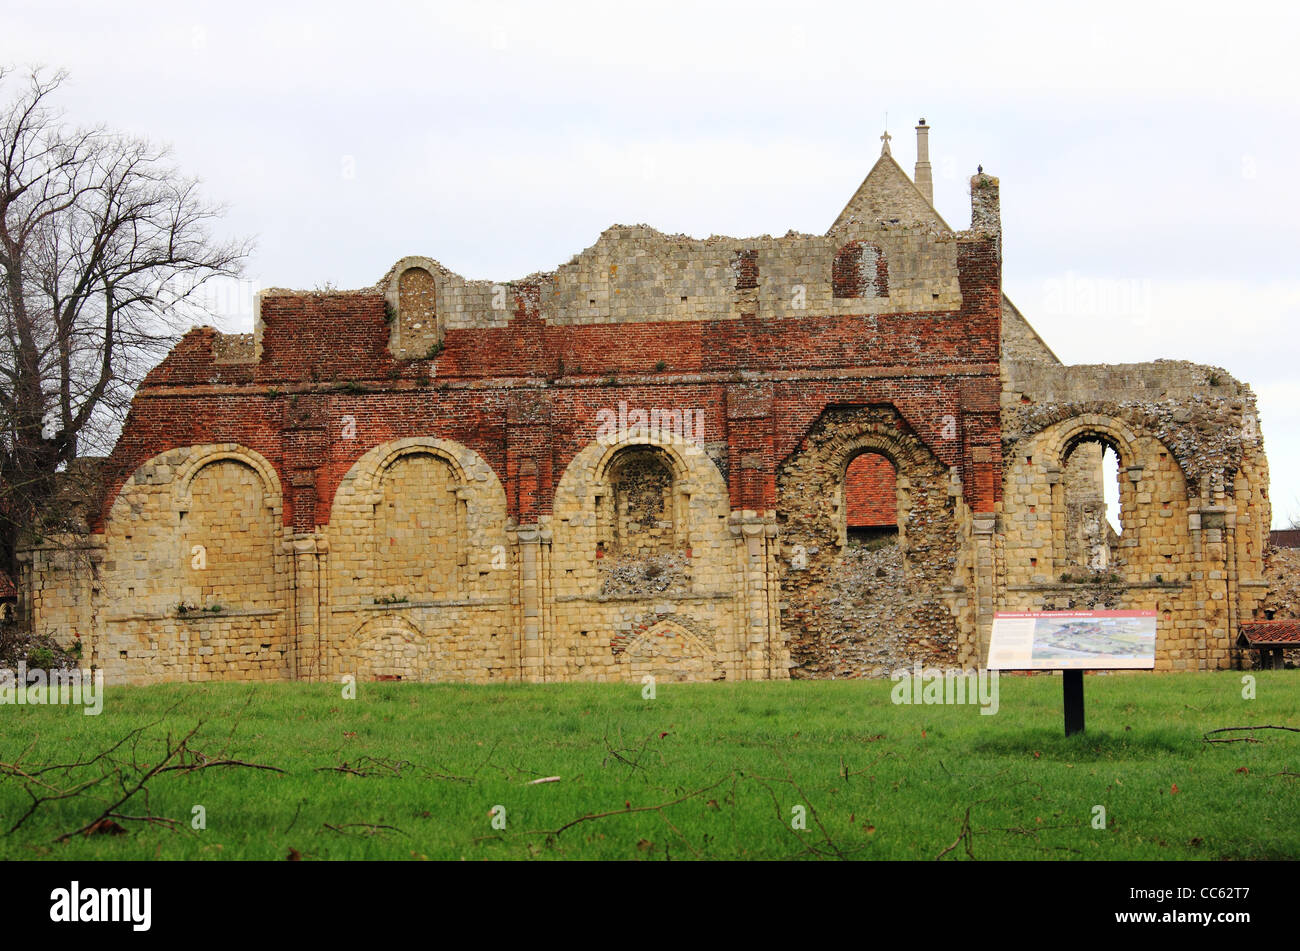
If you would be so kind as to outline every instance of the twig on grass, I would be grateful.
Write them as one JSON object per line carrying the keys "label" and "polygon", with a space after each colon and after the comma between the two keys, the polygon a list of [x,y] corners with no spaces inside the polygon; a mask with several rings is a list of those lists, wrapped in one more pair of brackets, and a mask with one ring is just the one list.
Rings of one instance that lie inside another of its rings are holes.
{"label": "twig on grass", "polygon": [[539,834],[557,838],[565,831],[584,822],[620,815],[652,811],[658,812],[666,808],[682,803],[720,786],[730,776],[726,776],[706,786],[667,802],[652,805],[631,807],[584,815],[570,821],[553,830],[530,830],[524,835],[534,835]]}
{"label": "twig on grass", "polygon": [[1255,726],[1236,726],[1219,728],[1208,731],[1203,735],[1203,741],[1207,743],[1227,743],[1236,742],[1263,743],[1261,739],[1253,738],[1209,739],[1211,735],[1219,733],[1244,731],[1267,730],[1279,730],[1300,733],[1300,728],[1281,725],[1266,724]]}
{"label": "twig on grass", "polygon": [[936,861],[940,860],[946,854],[954,850],[959,845],[964,844],[966,853],[971,860],[976,860],[972,850],[973,834],[970,823],[970,816],[971,806],[967,806],[962,826],[958,836],[953,843],[942,850],[936,857]]}
{"label": "twig on grass", "polygon": [[169,736],[164,757],[160,763],[151,767],[131,784],[123,783],[124,793],[89,823],[73,831],[65,833],[54,840],[57,844],[63,842],[80,834],[84,834],[103,820],[117,814],[120,807],[139,793],[144,792],[147,807],[147,783],[175,758],[185,752],[187,744],[204,724],[201,719],[174,747]]}
{"label": "twig on grass", "polygon": [[[394,826],[374,823],[355,822],[336,825],[323,822],[322,827],[340,834],[349,835],[376,835],[386,831],[394,831],[405,836],[409,835],[399,828]],[[356,828],[361,832],[350,832],[345,830]]]}

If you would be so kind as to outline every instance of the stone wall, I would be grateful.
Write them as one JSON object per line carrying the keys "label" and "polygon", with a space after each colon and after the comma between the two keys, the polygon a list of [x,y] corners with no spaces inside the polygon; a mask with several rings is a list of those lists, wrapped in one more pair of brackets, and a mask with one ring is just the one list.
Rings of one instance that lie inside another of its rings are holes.
{"label": "stone wall", "polygon": [[[1064,368],[1002,292],[998,180],[981,173],[972,179],[972,231],[953,232],[886,153],[826,234],[700,239],[617,225],[559,269],[508,282],[468,281],[427,257],[404,257],[371,289],[319,293],[270,290],[259,297],[254,334],[225,336],[205,327],[188,333],[140,387],[91,507],[86,536],[23,552],[22,610],[41,632],[88,644],[89,658],[115,681],[236,679],[573,680],[730,680],[884,675],[915,662],[972,666],[983,660],[995,610],[1102,606],[1158,610],[1160,669],[1211,669],[1237,663],[1236,625],[1288,596],[1264,567],[1268,474],[1252,393],[1222,370],[1180,363]],[[1121,532],[1106,529],[1100,466],[1104,446],[1120,458]]]}
{"label": "stone wall", "polygon": [[[965,546],[957,518],[958,496],[947,469],[891,408],[829,409],[794,453],[777,470],[777,518],[786,557],[782,578],[783,622],[798,675],[847,677],[886,674],[915,660],[950,665],[957,662],[961,637],[953,592],[964,583],[957,553]],[[885,454],[896,468],[898,536],[893,558],[885,565],[849,545],[845,479],[853,460],[865,452]],[[965,631],[966,641],[974,641],[974,631]]]}
{"label": "stone wall", "polygon": [[[1003,435],[1006,490],[1002,498],[997,567],[1001,607],[1007,610],[1128,609],[1158,611],[1157,670],[1222,669],[1241,663],[1235,640],[1241,620],[1252,618],[1266,588],[1261,554],[1270,514],[1266,493],[1267,474],[1253,393],[1220,368],[1163,361],[1144,365],[1058,367],[1008,361],[1003,392]],[[1121,531],[1115,539],[1103,527],[1087,540],[1079,509],[1097,493],[1091,486],[1096,467],[1092,459],[1072,475],[1071,456],[1087,445],[1110,447],[1119,458]]]}
{"label": "stone wall", "polygon": [[[996,234],[961,234],[884,222],[871,231],[853,224],[824,237],[695,240],[618,227],[555,273],[496,285],[465,282],[427,258],[404,258],[373,291],[264,294],[251,341],[200,329],[187,335],[141,386],[106,473],[87,545],[104,565],[93,591],[46,565],[34,570],[33,618],[44,629],[91,641],[95,660],[117,680],[333,678],[349,672],[384,679],[744,679],[862,674],[872,639],[853,632],[845,642],[824,623],[789,625],[834,579],[847,540],[846,456],[828,482],[836,518],[803,510],[776,474],[804,464],[831,420],[862,420],[906,434],[898,492],[905,505],[882,504],[902,536],[902,570],[919,594],[890,631],[891,659],[953,656],[960,635],[973,645],[975,618],[940,597],[963,543],[953,498],[990,513],[1000,494],[997,408],[1000,300]],[[814,553],[813,566],[789,592],[780,514]],[[195,545],[207,552],[202,569],[189,563]]]}

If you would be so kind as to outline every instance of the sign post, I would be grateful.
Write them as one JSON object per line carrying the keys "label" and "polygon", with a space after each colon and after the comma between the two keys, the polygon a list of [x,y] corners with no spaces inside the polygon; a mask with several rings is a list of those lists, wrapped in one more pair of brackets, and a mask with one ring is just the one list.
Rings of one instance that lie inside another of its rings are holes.
{"label": "sign post", "polygon": [[1067,737],[1084,731],[1083,670],[1072,669],[1063,671],[1064,732]]}
{"label": "sign post", "polygon": [[1062,670],[1064,725],[1066,737],[1085,731],[1083,670],[1128,669],[1153,669],[1155,660],[1156,611],[1058,611],[1054,612],[1008,612],[995,614],[987,667],[991,670]]}

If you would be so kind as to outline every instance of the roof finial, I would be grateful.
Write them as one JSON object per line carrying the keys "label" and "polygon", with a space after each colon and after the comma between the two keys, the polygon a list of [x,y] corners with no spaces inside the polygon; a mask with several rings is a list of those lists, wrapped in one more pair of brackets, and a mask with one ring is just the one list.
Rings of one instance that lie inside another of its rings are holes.
{"label": "roof finial", "polygon": [[882,147],[882,156],[886,156],[891,154],[890,151],[889,142],[892,137],[887,130],[881,135]]}

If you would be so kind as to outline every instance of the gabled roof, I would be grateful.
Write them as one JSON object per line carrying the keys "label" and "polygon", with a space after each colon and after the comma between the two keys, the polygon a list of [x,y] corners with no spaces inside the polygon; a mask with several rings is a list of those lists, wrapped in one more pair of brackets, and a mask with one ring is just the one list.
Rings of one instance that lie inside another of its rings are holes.
{"label": "gabled roof", "polygon": [[[827,232],[828,236],[844,231],[857,230],[877,230],[884,224],[912,225],[919,224],[930,228],[952,232],[951,228],[888,151],[883,151],[880,157]],[[1061,364],[1060,360],[1004,293],[1002,297],[1004,333],[1033,337],[1053,363]]]}
{"label": "gabled roof", "polygon": [[883,153],[848,203],[827,232],[828,236],[854,227],[865,230],[878,230],[882,224],[920,224],[948,231],[952,230],[946,223],[903,170],[888,153]]}

